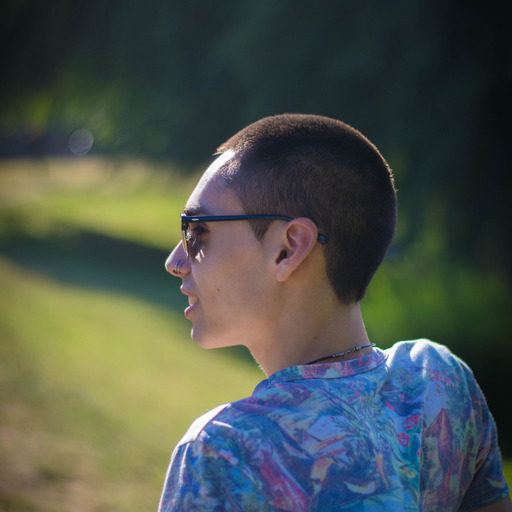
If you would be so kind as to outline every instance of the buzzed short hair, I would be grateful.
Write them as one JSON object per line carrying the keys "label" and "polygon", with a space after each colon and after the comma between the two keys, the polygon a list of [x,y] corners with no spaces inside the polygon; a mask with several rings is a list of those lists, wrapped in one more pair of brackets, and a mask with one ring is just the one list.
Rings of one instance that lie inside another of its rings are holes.
{"label": "buzzed short hair", "polygon": [[[395,231],[397,206],[393,175],[387,163],[375,146],[357,130],[340,121],[322,116],[299,114],[282,114],[261,119],[241,130],[218,148],[218,154],[232,149],[236,154],[219,172],[236,194],[247,214],[277,214],[295,217],[308,217],[316,223],[319,232],[327,236],[329,240],[324,246],[327,276],[338,298],[347,304],[363,300],[371,279],[385,257]],[[255,221],[252,226],[257,238],[262,238],[269,224]]]}

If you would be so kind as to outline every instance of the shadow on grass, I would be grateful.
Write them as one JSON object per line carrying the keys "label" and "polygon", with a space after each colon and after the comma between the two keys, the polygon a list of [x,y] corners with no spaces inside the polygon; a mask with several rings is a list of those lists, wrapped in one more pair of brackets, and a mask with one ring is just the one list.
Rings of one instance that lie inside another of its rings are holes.
{"label": "shadow on grass", "polygon": [[164,268],[164,261],[167,256],[165,252],[128,241],[107,236],[84,230],[75,230],[67,233],[52,234],[45,238],[39,238],[24,234],[19,234],[0,245],[0,253],[18,264],[51,277],[56,280],[84,288],[117,292],[127,295],[132,295],[150,302],[177,310],[184,309],[186,301],[179,291],[179,282],[167,274]]}
{"label": "shadow on grass", "polygon": [[[87,289],[112,292],[131,296],[181,313],[187,305],[187,299],[179,292],[180,280],[170,276],[164,268],[167,252],[122,239],[111,237],[87,230],[63,230],[43,238],[20,233],[0,242],[0,254],[19,265],[48,276],[58,281]],[[254,362],[251,356],[244,347],[232,347],[221,350],[238,359]]]}

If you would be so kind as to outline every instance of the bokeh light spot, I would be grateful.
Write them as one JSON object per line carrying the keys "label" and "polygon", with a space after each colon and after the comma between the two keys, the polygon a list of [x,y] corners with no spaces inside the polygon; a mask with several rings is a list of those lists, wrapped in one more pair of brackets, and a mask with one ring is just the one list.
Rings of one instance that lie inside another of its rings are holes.
{"label": "bokeh light spot", "polygon": [[72,133],[68,141],[68,145],[69,149],[73,154],[78,155],[84,155],[88,153],[92,147],[94,141],[94,137],[90,131],[86,129],[79,129]]}

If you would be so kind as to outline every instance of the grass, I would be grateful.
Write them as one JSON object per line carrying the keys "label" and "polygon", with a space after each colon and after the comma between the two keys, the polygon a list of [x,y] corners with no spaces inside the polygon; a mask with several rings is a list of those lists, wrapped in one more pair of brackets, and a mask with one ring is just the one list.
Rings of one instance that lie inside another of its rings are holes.
{"label": "grass", "polygon": [[[59,229],[90,229],[96,232],[142,243],[149,246],[167,249],[179,238],[179,228],[178,215],[196,180],[196,175],[188,178],[179,175],[171,167],[153,166],[145,162],[125,162],[94,159],[56,159],[32,161],[16,160],[0,163],[0,203],[3,207],[0,222],[0,235],[6,236],[21,229],[40,236]],[[176,216],[174,223],[172,215]]]}
{"label": "grass", "polygon": [[73,500],[76,492],[89,496],[92,501],[72,510],[95,510],[101,505],[107,510],[143,510],[155,508],[170,451],[195,416],[221,403],[246,396],[263,375],[256,367],[243,361],[233,365],[233,358],[223,353],[200,351],[188,339],[188,330],[176,313],[115,294],[82,290],[53,281],[3,260],[0,264],[0,285],[2,292],[0,320],[2,345],[1,382],[2,453],[0,489],[11,499],[33,499],[33,503],[48,503],[41,510],[66,510],[56,507],[60,499]]}
{"label": "grass", "polygon": [[[162,259],[179,237],[178,214],[195,181],[168,169],[139,162],[131,163],[94,159],[0,162],[0,512],[106,511],[121,512],[155,510],[171,450],[193,419],[214,406],[248,395],[263,375],[254,362],[234,351],[201,351],[189,339],[189,325],[183,318],[184,299],[176,292],[177,284],[162,271]],[[398,337],[429,336],[437,339],[447,332],[460,333],[474,340],[484,331],[499,340],[505,330],[502,317],[507,303],[506,285],[497,278],[473,276],[462,270],[445,267],[429,268],[428,260],[413,265],[409,260],[391,258],[377,275],[363,308],[371,334],[384,347]],[[404,282],[422,273],[422,287],[404,287]],[[512,461],[505,461],[508,481],[512,481]],[[492,311],[481,309],[482,299],[494,305]],[[445,314],[456,309],[457,317]]]}
{"label": "grass", "polygon": [[[7,251],[21,235],[33,245],[23,246],[18,258],[29,263],[22,265],[4,257],[0,258],[0,491],[0,511],[135,511],[156,509],[170,452],[195,417],[221,403],[247,396],[264,376],[255,363],[226,351],[201,351],[190,341],[189,326],[181,313],[186,301],[173,310],[172,292],[178,285],[163,273],[161,279],[169,289],[169,306],[102,286],[80,286],[64,275],[41,271],[29,261],[44,258],[37,241],[64,232],[73,246],[73,230],[86,229],[143,243],[152,231],[158,233],[156,245],[171,247],[168,235],[179,223],[171,221],[185,197],[158,172],[135,170],[126,182],[122,174],[113,178],[111,170],[79,169],[75,175],[82,185],[69,181],[62,162],[48,164],[50,172],[37,166],[3,170],[2,199],[3,250]],[[63,246],[59,252],[59,267],[68,266],[72,271],[90,276],[94,271],[73,247]],[[133,281],[142,291],[143,284],[136,281],[137,268],[123,274],[123,282]],[[113,276],[119,264],[109,269]]]}

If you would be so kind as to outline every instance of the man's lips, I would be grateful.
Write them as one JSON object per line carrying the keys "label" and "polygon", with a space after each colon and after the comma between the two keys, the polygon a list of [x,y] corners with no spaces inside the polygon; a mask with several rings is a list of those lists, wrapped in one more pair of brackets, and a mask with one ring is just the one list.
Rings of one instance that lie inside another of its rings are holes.
{"label": "man's lips", "polygon": [[190,293],[182,289],[181,291],[187,296],[189,305],[185,310],[185,317],[188,319],[189,316],[196,307],[199,302],[199,300],[197,296]]}

